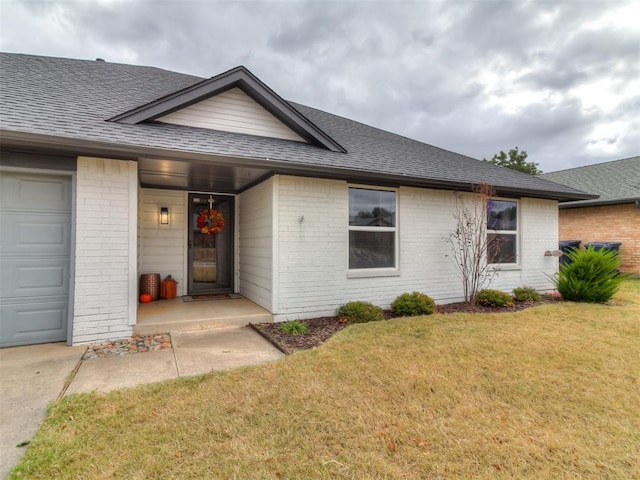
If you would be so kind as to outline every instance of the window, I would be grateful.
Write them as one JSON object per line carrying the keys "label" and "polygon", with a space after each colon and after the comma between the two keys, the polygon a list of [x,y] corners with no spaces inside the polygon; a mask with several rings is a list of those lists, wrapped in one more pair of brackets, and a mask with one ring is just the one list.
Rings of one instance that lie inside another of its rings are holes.
{"label": "window", "polygon": [[487,202],[487,251],[488,263],[495,264],[516,264],[518,260],[517,255],[518,222],[517,207],[517,201],[496,200],[490,199]]}
{"label": "window", "polygon": [[376,190],[360,188],[349,188],[349,269],[396,268],[396,235],[397,231],[396,214],[396,191]]}

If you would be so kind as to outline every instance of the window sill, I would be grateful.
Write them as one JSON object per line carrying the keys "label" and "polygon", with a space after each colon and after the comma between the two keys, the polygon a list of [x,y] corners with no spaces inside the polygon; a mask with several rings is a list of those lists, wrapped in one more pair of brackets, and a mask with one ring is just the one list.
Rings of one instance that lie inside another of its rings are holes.
{"label": "window sill", "polygon": [[364,278],[385,277],[389,277],[400,276],[401,273],[399,269],[383,268],[385,269],[367,269],[349,270],[347,273],[347,278]]}
{"label": "window sill", "polygon": [[503,271],[517,271],[522,270],[522,265],[516,264],[491,264],[490,267],[495,268],[498,272]]}

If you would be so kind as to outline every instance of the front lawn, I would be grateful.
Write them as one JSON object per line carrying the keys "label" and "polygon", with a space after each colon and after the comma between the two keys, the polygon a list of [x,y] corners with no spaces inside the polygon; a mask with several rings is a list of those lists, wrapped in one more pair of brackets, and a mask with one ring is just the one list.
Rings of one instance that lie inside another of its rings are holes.
{"label": "front lawn", "polygon": [[640,478],[640,281],[628,281],[610,305],[563,303],[544,305],[509,314],[454,314],[402,319],[350,326],[316,349],[295,353],[276,363],[103,394],[74,395],[56,403],[11,478],[48,479],[58,478],[197,479],[325,479],[581,478]]}

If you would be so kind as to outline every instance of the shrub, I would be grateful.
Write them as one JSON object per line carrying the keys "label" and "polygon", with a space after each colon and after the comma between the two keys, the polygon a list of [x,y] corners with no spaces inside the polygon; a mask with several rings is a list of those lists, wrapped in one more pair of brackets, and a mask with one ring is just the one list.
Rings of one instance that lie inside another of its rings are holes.
{"label": "shrub", "polygon": [[534,302],[542,300],[542,295],[534,289],[530,287],[518,287],[513,290],[514,299],[519,302]]}
{"label": "shrub", "polygon": [[476,298],[476,303],[480,305],[494,307],[511,307],[514,305],[512,297],[508,293],[496,290],[486,289],[479,292]]}
{"label": "shrub", "polygon": [[419,292],[414,292],[410,293],[404,293],[398,296],[391,304],[391,308],[396,315],[408,316],[425,315],[430,315],[436,311],[436,306],[434,300],[427,295]]}
{"label": "shrub", "polygon": [[591,246],[584,250],[575,250],[565,253],[571,262],[560,265],[559,273],[553,278],[557,290],[565,299],[580,302],[603,303],[611,299],[618,289],[625,276],[618,273],[619,260],[617,252],[609,250],[594,250]]}
{"label": "shrub", "polygon": [[368,302],[359,301],[355,301],[344,304],[336,310],[336,315],[341,322],[358,323],[366,323],[372,321],[384,320],[384,317],[382,309]]}
{"label": "shrub", "polygon": [[307,324],[298,320],[293,320],[282,323],[279,328],[281,332],[294,335],[307,333],[308,329]]}

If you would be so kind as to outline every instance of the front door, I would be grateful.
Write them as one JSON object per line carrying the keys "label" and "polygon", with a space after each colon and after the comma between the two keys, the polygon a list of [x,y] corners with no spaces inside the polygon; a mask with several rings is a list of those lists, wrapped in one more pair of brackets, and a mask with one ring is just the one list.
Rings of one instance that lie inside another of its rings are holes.
{"label": "front door", "polygon": [[233,246],[234,206],[234,197],[230,196],[192,193],[189,197],[188,282],[188,295],[227,293],[233,293],[233,266],[234,250]]}

